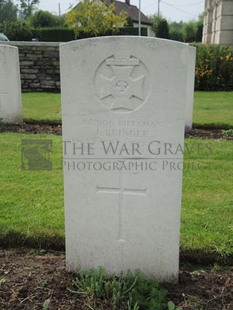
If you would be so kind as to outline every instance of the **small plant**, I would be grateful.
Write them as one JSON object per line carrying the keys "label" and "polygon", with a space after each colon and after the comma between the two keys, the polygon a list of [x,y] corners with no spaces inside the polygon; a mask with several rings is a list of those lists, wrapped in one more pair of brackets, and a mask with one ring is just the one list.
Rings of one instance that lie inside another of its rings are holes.
{"label": "small plant", "polygon": [[43,310],[48,310],[49,309],[49,305],[51,300],[49,299],[45,300],[45,302],[43,304]]}
{"label": "small plant", "polygon": [[183,310],[183,308],[181,307],[176,307],[174,303],[171,301],[169,301],[168,304],[168,310]]}
{"label": "small plant", "polygon": [[227,130],[222,130],[222,133],[227,136],[229,136],[233,135],[233,129],[229,129]]}
{"label": "small plant", "polygon": [[211,271],[220,271],[224,268],[222,266],[217,263],[214,263],[213,267],[212,267]]}
{"label": "small plant", "polygon": [[83,297],[87,297],[90,307],[96,307],[97,300],[104,300],[109,304],[111,309],[118,310],[116,309],[137,310],[181,310],[181,308],[173,308],[175,307],[174,303],[170,302],[167,305],[166,298],[166,290],[160,287],[157,280],[153,278],[149,278],[138,272],[134,274],[129,271],[126,276],[121,275],[120,277],[114,276],[108,277],[102,267],[97,271],[91,270],[79,274],[73,282],[73,288],[68,290],[71,292]]}
{"label": "small plant", "polygon": [[6,279],[4,278],[0,278],[0,288],[6,281]]}

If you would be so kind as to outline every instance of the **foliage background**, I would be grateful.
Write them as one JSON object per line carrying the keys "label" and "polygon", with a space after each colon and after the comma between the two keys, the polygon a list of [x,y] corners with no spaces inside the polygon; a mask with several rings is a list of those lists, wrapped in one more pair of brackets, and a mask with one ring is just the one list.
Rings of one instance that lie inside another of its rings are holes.
{"label": "foliage background", "polygon": [[196,63],[195,76],[195,90],[216,91],[220,91],[224,90],[231,91],[233,90],[233,53],[232,49],[226,46],[214,45],[196,45],[197,51]]}

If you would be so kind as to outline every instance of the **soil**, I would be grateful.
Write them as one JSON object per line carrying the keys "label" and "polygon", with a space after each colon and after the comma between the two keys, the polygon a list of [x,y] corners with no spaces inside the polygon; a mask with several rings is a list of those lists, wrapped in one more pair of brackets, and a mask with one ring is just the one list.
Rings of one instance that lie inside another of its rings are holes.
{"label": "soil", "polygon": [[[15,132],[20,133],[43,134],[49,134],[62,135],[62,124],[55,122],[48,122],[50,123],[42,122],[28,122],[21,124],[0,124],[0,132]],[[215,127],[204,127],[195,127],[185,136],[190,137],[197,137],[207,139],[222,139],[233,140],[233,134],[231,131],[230,133],[223,129]]]}
{"label": "soil", "polygon": [[[25,310],[43,309],[43,303],[50,298],[49,309],[79,310],[86,309],[112,309],[106,301],[97,301],[98,306],[92,307],[88,296],[80,296],[69,291],[68,288],[72,288],[72,281],[76,275],[66,272],[65,267],[65,255],[61,252],[32,252],[20,249],[18,250],[0,249],[0,309],[4,310],[11,309],[27,309]],[[208,310],[233,310],[233,267],[228,267],[220,268],[218,265],[213,268],[197,269],[193,271],[186,266],[181,268],[179,280],[179,284],[163,284],[168,291],[168,298],[173,301],[176,305],[182,306],[184,310],[195,310],[199,309]]]}

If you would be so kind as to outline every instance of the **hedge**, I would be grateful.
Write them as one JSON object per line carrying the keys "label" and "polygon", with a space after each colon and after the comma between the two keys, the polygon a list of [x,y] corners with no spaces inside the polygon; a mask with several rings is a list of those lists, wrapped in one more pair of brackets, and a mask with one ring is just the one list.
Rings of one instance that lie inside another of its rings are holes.
{"label": "hedge", "polygon": [[214,91],[233,91],[233,51],[230,47],[218,45],[196,45],[197,51],[196,63],[195,76],[195,90]]}
{"label": "hedge", "polygon": [[[39,28],[35,29],[32,29],[32,32],[33,38],[37,38],[39,41],[48,42],[65,42],[73,40],[75,40],[75,35],[74,31],[66,28],[43,28],[37,29]],[[118,35],[128,35],[137,36],[138,34],[138,28],[130,27],[126,27],[124,28],[120,28],[119,32],[115,34]],[[87,33],[80,33],[79,37],[77,39],[92,37],[92,35]],[[141,32],[142,36],[147,36],[147,28],[143,27],[142,26]],[[109,35],[113,35],[114,34],[110,31],[106,33],[101,36]]]}
{"label": "hedge", "polygon": [[35,28],[37,29],[32,29],[33,38],[35,38],[39,40],[37,41],[48,42],[65,42],[73,40],[75,40],[75,35],[73,30],[69,30],[68,28]]}

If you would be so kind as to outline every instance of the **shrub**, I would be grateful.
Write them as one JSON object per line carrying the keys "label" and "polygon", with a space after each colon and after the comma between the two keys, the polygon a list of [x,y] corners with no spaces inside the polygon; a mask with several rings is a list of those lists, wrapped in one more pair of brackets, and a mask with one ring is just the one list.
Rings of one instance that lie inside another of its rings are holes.
{"label": "shrub", "polygon": [[0,30],[12,41],[31,41],[32,39],[32,33],[29,25],[24,21],[19,21],[11,22],[7,21],[2,24]]}
{"label": "shrub", "polygon": [[166,19],[162,19],[161,21],[160,19],[158,26],[156,36],[159,38],[163,38],[168,39],[169,37],[169,30],[168,23]]}
{"label": "shrub", "polygon": [[60,17],[56,16],[51,13],[47,11],[40,10],[38,11],[30,17],[30,21],[31,25],[35,28],[46,27],[59,27],[61,24],[61,22],[64,23]]}
{"label": "shrub", "polygon": [[197,45],[197,53],[195,75],[195,89],[198,90],[214,91],[229,90],[233,90],[233,51],[229,47],[217,45]]}
{"label": "shrub", "polygon": [[40,41],[47,42],[65,42],[73,40],[75,40],[75,36],[74,31],[67,28],[40,28],[38,29],[32,29],[32,33],[34,38],[36,38]]}

